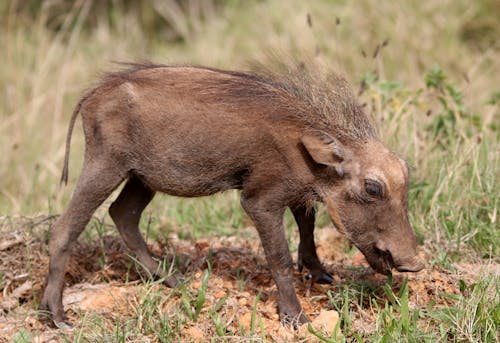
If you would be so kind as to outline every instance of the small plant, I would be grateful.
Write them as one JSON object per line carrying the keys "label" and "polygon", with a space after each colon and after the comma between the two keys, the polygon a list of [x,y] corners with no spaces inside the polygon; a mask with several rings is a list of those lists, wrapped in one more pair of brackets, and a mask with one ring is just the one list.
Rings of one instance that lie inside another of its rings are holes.
{"label": "small plant", "polygon": [[31,333],[23,329],[16,334],[13,339],[13,343],[30,343],[33,341],[33,337]]}
{"label": "small plant", "polygon": [[192,294],[184,287],[182,287],[181,291],[181,300],[182,308],[187,317],[192,321],[196,322],[205,304],[207,288],[209,279],[211,274],[211,269],[210,264],[208,268],[204,270],[200,289],[198,291],[197,295]]}
{"label": "small plant", "polygon": [[226,294],[220,299],[216,302],[214,306],[212,306],[209,310],[210,317],[214,323],[216,334],[220,337],[226,336],[227,332],[229,331],[227,325],[227,323],[224,323],[222,318],[219,312],[225,303],[229,295],[230,294]]}
{"label": "small plant", "polygon": [[1,271],[0,272],[0,291],[3,291],[4,288],[6,283],[5,278],[5,273]]}

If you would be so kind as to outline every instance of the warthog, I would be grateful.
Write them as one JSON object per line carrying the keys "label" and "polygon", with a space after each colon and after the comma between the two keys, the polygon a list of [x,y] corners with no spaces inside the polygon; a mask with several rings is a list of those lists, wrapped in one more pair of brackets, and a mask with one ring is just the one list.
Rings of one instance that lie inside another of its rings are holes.
{"label": "warthog", "polygon": [[307,322],[295,292],[293,282],[293,260],[288,248],[283,225],[283,215],[286,208],[290,208],[299,227],[300,237],[298,265],[307,267],[316,282],[331,283],[332,279],[318,259],[313,236],[315,216],[313,202],[324,202],[334,223],[364,255],[373,269],[386,274],[393,268],[402,271],[419,271],[423,266],[416,255],[417,241],[407,216],[408,169],[405,162],[382,144],[343,77],[312,73],[299,66],[288,72],[266,72],[247,73],[186,66],[133,65],[128,70],[107,74],[100,83],[82,97],[72,115],[68,132],[62,181],[67,182],[70,139],[77,115],[81,112],[86,146],[83,167],[68,208],[54,224],[50,241],[50,265],[40,309],[49,312],[57,325],[67,324],[62,302],[65,269],[72,245],[83,230],[96,209],[125,180],[125,186],[108,211],[127,246],[151,273],[163,277],[169,287],[179,283],[175,276],[166,276],[152,256],[138,228],[141,213],[157,191],[181,197],[205,196],[230,189],[241,189],[241,205],[253,222],[260,236],[269,268],[277,286],[279,314],[282,321],[297,324]]}

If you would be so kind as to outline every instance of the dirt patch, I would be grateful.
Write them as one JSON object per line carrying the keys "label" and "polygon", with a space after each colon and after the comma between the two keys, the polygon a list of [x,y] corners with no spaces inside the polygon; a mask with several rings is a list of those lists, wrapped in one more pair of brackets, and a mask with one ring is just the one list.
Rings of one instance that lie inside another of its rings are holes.
{"label": "dirt patch", "polygon": [[[194,341],[217,335],[215,327],[210,324],[210,312],[220,303],[217,313],[226,326],[237,332],[265,331],[268,337],[277,341],[297,339],[307,334],[305,329],[295,332],[279,324],[277,309],[277,294],[258,239],[252,228],[247,228],[244,235],[191,242],[179,239],[174,233],[162,242],[149,242],[152,252],[175,262],[187,279],[185,292],[196,295],[203,285],[204,270],[210,265],[211,270],[204,304],[199,313],[198,325],[191,323],[182,328],[183,340]],[[77,326],[82,314],[95,313],[106,317],[131,316],[144,301],[145,292],[160,292],[166,301],[162,303],[165,312],[181,308],[182,293],[156,284],[152,287],[145,281],[146,277],[117,236],[105,236],[99,242],[85,243],[80,241],[75,248],[68,267],[64,297],[64,304],[70,318]],[[0,340],[10,341],[21,330],[28,330],[40,343],[57,339],[57,331],[40,323],[35,310],[42,291],[48,260],[46,242],[49,221],[36,225],[30,220],[25,231],[16,230],[6,231],[0,242],[0,272],[2,276],[0,287]],[[387,277],[375,273],[368,267],[362,255],[358,253],[351,255],[345,253],[348,243],[333,229],[318,229],[318,252],[327,269],[334,277],[334,285],[311,284],[306,273],[295,272],[296,289],[304,310],[317,328],[328,326],[325,333],[332,334],[338,316],[334,298],[346,290],[366,295],[350,306],[356,313],[353,325],[361,331],[373,331],[375,323],[370,307],[374,300],[382,304],[387,301]],[[413,307],[448,306],[454,301],[449,295],[460,294],[460,279],[468,284],[474,282],[483,268],[489,268],[486,272],[500,274],[499,265],[494,263],[487,266],[472,264],[458,264],[449,270],[436,266],[429,266],[418,274],[394,273],[391,289],[396,294],[408,277],[409,302]]]}

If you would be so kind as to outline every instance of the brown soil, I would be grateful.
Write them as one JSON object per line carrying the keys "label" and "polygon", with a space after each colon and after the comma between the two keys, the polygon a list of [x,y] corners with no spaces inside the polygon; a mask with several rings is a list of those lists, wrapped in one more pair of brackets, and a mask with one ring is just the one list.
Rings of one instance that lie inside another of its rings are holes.
{"label": "brown soil", "polygon": [[[227,298],[219,313],[226,323],[237,331],[240,326],[248,331],[251,325],[252,313],[258,295],[256,316],[261,319],[268,337],[277,340],[292,340],[297,333],[279,324],[276,303],[276,290],[265,261],[259,241],[252,227],[239,232],[237,237],[214,238],[192,242],[179,239],[174,233],[162,242],[150,242],[151,249],[158,256],[177,256],[178,265],[188,281],[187,290],[195,292],[201,287],[203,271],[210,263],[212,271],[208,285],[205,305],[200,315],[208,320],[198,320],[199,325],[190,325],[183,328],[183,340],[195,341],[215,335],[215,328],[210,323],[208,310],[223,297]],[[29,331],[41,342],[57,341],[57,331],[41,323],[37,318],[35,309],[41,293],[48,261],[46,240],[49,225],[52,219],[0,218],[0,285],[0,340],[10,341],[22,329]],[[130,315],[138,304],[146,286],[141,280],[142,274],[117,235],[104,236],[99,245],[96,241],[89,243],[78,242],[68,267],[67,285],[64,295],[64,302],[70,318],[77,325],[81,317],[76,314],[95,312],[107,317],[125,316]],[[374,330],[375,319],[370,308],[370,297],[383,304],[388,300],[383,288],[387,283],[387,277],[374,273],[367,265],[360,252],[350,256],[346,253],[347,242],[332,228],[318,230],[318,254],[335,279],[333,285],[311,285],[305,273],[296,272],[296,289],[306,314],[312,319],[324,320],[326,316],[336,316],[328,292],[334,297],[347,288],[354,291],[363,291],[370,296],[350,305],[357,315],[353,325],[361,331],[369,332]],[[392,289],[397,294],[406,276],[408,280],[410,305],[415,307],[438,306],[449,306],[454,301],[450,294],[460,294],[459,280],[464,280],[468,284],[475,281],[483,268],[490,268],[489,272],[500,273],[500,265],[458,264],[449,270],[433,265],[416,274],[394,274]],[[157,288],[171,299],[164,305],[167,311],[174,306],[179,306],[180,295],[158,284]],[[427,261],[432,261],[428,254],[424,253]]]}

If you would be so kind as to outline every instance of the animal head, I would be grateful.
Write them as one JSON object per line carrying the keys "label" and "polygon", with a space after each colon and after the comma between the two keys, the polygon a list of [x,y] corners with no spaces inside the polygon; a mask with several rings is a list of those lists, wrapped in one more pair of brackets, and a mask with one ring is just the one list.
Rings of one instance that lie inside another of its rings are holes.
{"label": "animal head", "polygon": [[388,274],[394,267],[399,271],[417,272],[424,267],[417,255],[417,239],[408,219],[407,210],[408,179],[409,175],[406,163],[377,140],[369,139],[361,143],[345,144],[325,132],[315,131],[302,137],[301,141],[311,158],[314,171],[320,180],[316,190],[326,205],[331,218],[337,228],[345,233],[349,239],[365,256],[371,267],[378,272]]}

